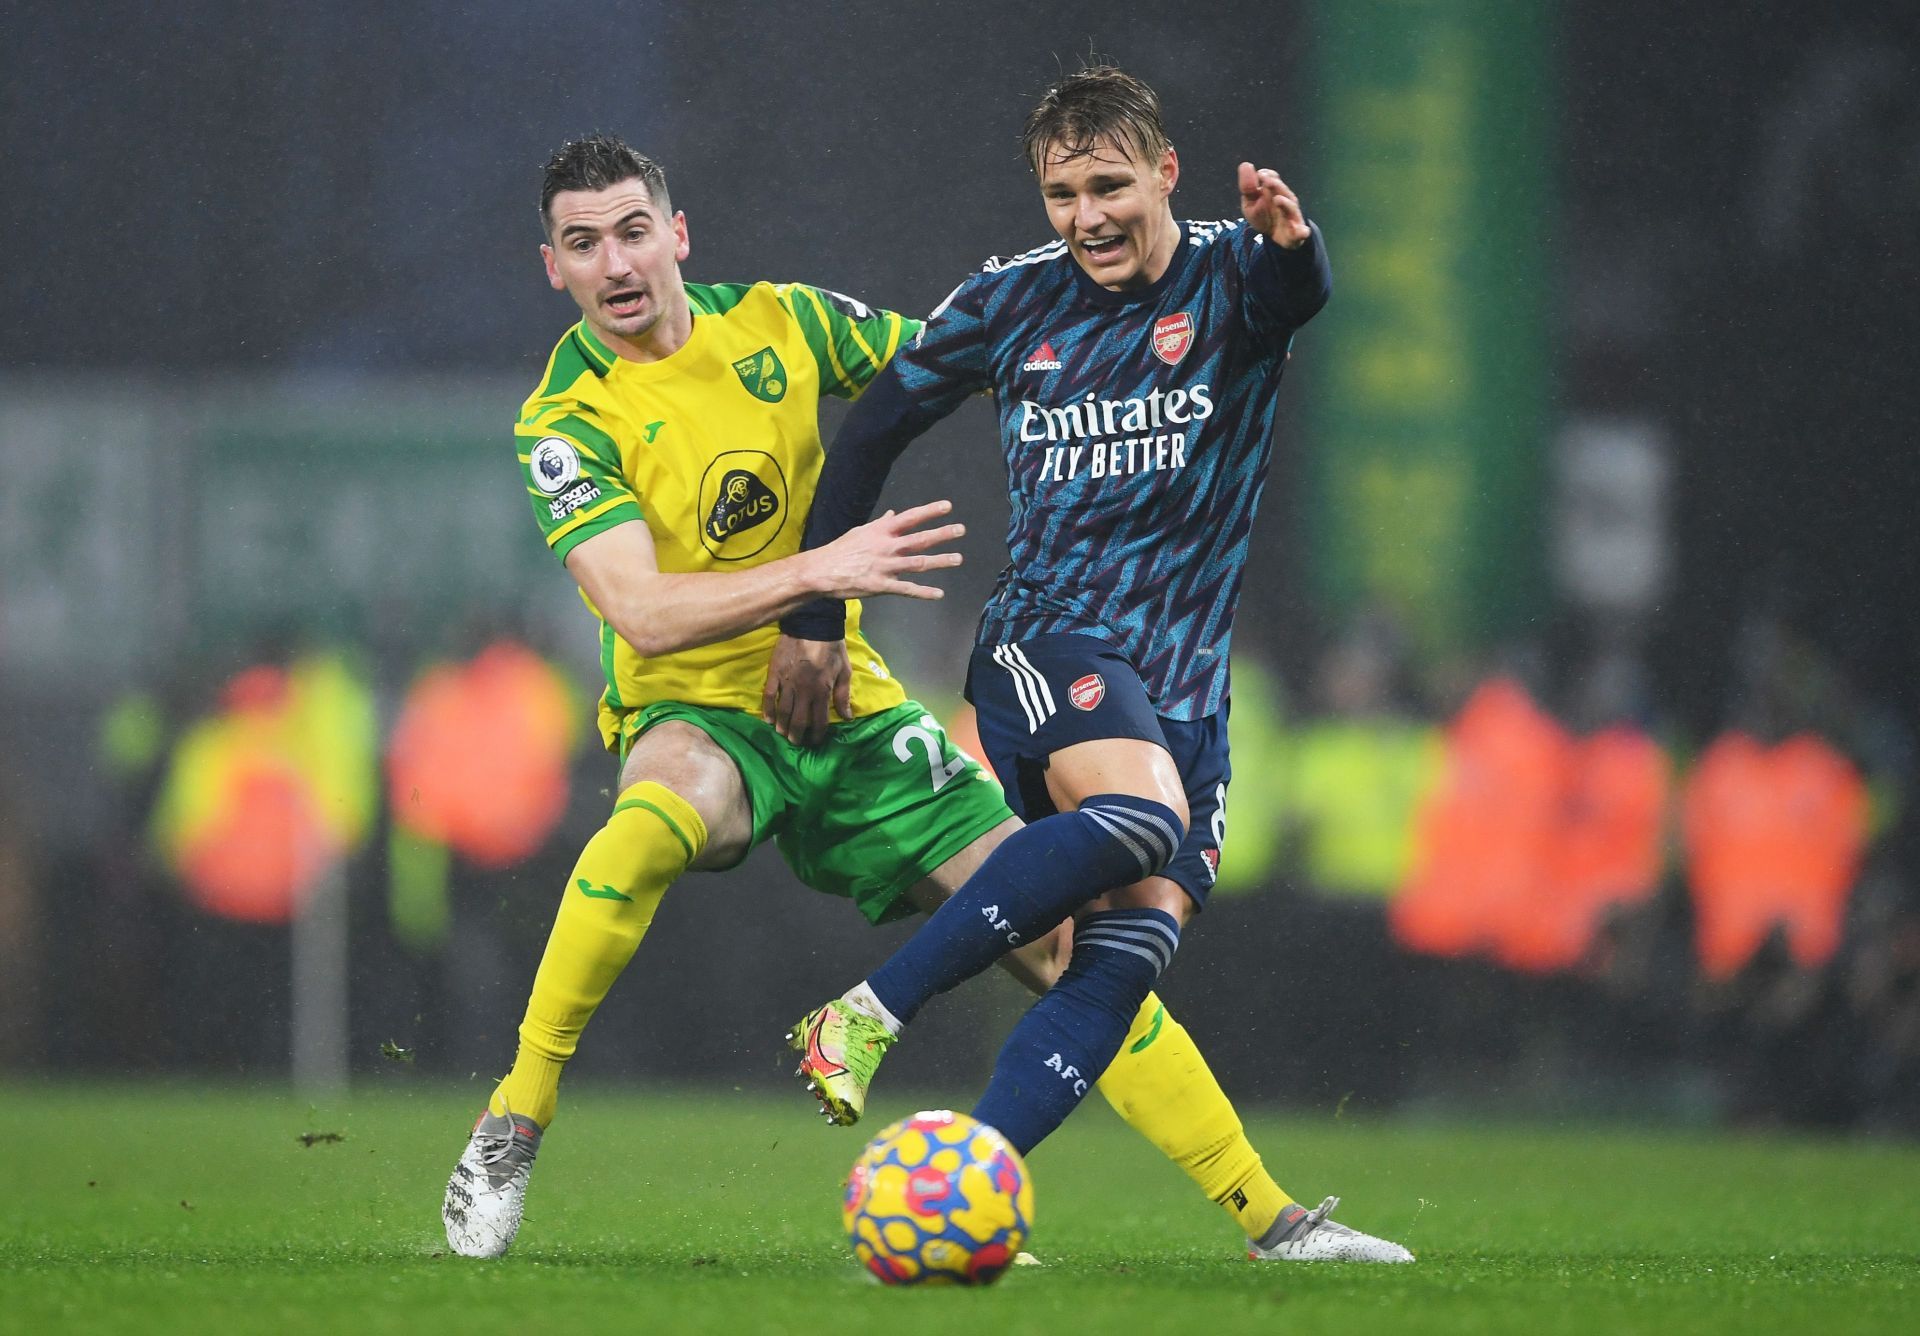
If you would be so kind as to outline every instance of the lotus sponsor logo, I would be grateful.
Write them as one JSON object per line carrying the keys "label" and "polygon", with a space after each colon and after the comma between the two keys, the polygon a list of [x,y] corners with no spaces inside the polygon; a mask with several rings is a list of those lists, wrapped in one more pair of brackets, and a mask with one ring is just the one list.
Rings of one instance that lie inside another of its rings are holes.
{"label": "lotus sponsor logo", "polygon": [[705,526],[706,537],[714,544],[722,544],[735,535],[751,529],[771,519],[779,510],[779,502],[773,491],[752,474],[744,470],[734,470],[725,475],[721,483],[720,495],[709,514]]}
{"label": "lotus sponsor logo", "polygon": [[725,451],[710,463],[702,479],[700,494],[700,537],[705,549],[718,559],[730,561],[751,557],[764,550],[784,528],[788,493],[787,481],[777,459],[763,451]]}

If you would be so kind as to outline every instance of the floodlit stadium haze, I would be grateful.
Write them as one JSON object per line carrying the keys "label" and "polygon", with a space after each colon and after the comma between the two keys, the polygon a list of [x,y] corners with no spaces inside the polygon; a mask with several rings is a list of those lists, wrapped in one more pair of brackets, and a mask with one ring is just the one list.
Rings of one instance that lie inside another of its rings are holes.
{"label": "floodlit stadium haze", "polygon": [[[301,1287],[301,1267],[384,1267],[420,1286],[385,1320],[451,1324],[481,1298],[440,1254],[440,1187],[502,1072],[562,889],[619,788],[594,722],[604,663],[598,625],[530,515],[512,424],[577,311],[541,269],[540,167],[564,140],[607,130],[661,161],[690,236],[689,282],[801,281],[921,318],[982,263],[1053,239],[1018,136],[1037,95],[1096,55],[1155,86],[1178,158],[1177,218],[1238,219],[1237,164],[1277,168],[1325,236],[1334,296],[1294,340],[1232,645],[1232,767],[1216,887],[1157,989],[1197,1041],[1277,1179],[1309,1206],[1338,1191],[1351,1218],[1503,1297],[1423,1309],[1430,1279],[1299,1281],[1317,1323],[1397,1304],[1463,1329],[1543,1331],[1559,1264],[1599,1286],[1635,1256],[1656,1259],[1591,1330],[1652,1329],[1707,1252],[1726,1267],[1680,1323],[1880,1330],[1920,1288],[1920,1237],[1891,1204],[1920,1185],[1920,670],[1919,383],[1920,29],[1882,4],[1747,7],[1626,0],[1230,0],[1220,5],[643,3],[144,7],[119,1],[14,14],[0,49],[0,213],[12,244],[0,297],[0,1100],[64,1146],[0,1212],[0,1289],[46,1330],[194,1322],[232,1298],[166,1289],[142,1250],[249,1268],[287,1331],[366,1321],[379,1292]],[[862,978],[912,931],[802,886],[770,844],[732,870],[682,878],[571,1062],[514,1263],[618,1260],[606,1284],[672,1287],[671,1330],[798,1328],[780,1296],[857,1278],[836,1227],[839,1180],[863,1137],[820,1126],[781,1037],[798,1016]],[[1094,1099],[1031,1158],[1041,1271],[1015,1271],[993,1324],[1077,1320],[1098,1293],[1239,1330],[1278,1287],[1208,1203]],[[893,470],[885,506],[949,497],[969,530],[940,602],[869,599],[864,629],[912,696],[977,751],[962,681],[979,613],[1005,560],[1008,495],[992,404],[973,401],[929,431]],[[996,971],[933,1003],[887,1060],[881,1112],[972,1107],[1027,996]],[[773,1214],[740,1235],[619,1199],[678,1191],[655,1166],[684,1154],[745,1197],[711,1128],[736,1133]],[[249,1174],[127,1124],[187,1128],[197,1099],[259,1183],[299,1185],[360,1158],[286,1227],[219,1233]],[[1692,1146],[1732,1229],[1639,1236],[1627,1214],[1683,1189]],[[1540,1181],[1598,1127],[1593,1145],[1650,1176],[1639,1198],[1608,1196],[1599,1168],[1554,1200]],[[1822,1174],[1870,1198],[1849,1247],[1757,1221],[1820,1210]],[[577,1095],[588,1127],[630,1155],[601,1179],[565,1119]],[[67,1282],[94,1261],[128,1270],[119,1298]],[[502,1311],[551,1317],[550,1294],[528,1279]],[[1501,1182],[1500,1129],[1512,1129],[1524,1182]],[[857,1322],[900,1321],[862,1296]]]}

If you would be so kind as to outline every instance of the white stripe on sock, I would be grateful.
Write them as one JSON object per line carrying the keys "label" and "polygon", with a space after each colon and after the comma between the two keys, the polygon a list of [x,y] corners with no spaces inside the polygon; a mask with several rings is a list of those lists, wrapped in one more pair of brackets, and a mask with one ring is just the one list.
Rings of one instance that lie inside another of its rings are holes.
{"label": "white stripe on sock", "polygon": [[1080,808],[1080,812],[1093,820],[1123,845],[1136,859],[1143,877],[1152,875],[1154,866],[1147,849],[1129,830],[1113,819],[1104,808]]}
{"label": "white stripe on sock", "polygon": [[1163,819],[1133,808],[1107,806],[1102,809],[1119,819],[1130,824],[1142,838],[1149,839],[1159,848],[1166,851],[1166,860],[1171,861],[1178,844],[1173,827]]}
{"label": "white stripe on sock", "polygon": [[1075,950],[1083,945],[1092,948],[1114,950],[1130,953],[1146,960],[1154,966],[1156,975],[1164,969],[1168,962],[1145,948],[1122,941],[1104,939],[1090,935],[1076,938]]}
{"label": "white stripe on sock", "polygon": [[1082,810],[1096,810],[1119,823],[1160,855],[1161,866],[1172,860],[1174,847],[1170,840],[1170,831],[1165,823],[1150,817],[1144,817],[1130,809],[1102,805],[1095,808]]}
{"label": "white stripe on sock", "polygon": [[1164,939],[1141,931],[1103,924],[1078,934],[1075,941],[1101,940],[1109,935],[1143,945],[1160,956],[1163,966],[1171,961],[1173,950]]}

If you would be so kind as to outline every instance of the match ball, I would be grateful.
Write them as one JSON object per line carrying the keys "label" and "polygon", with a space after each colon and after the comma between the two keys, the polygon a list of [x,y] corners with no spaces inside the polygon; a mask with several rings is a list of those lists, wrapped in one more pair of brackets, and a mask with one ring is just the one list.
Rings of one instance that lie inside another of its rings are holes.
{"label": "match ball", "polygon": [[866,1148],[850,1171],[841,1216],[855,1255],[882,1282],[892,1285],[937,1284],[986,1285],[1010,1267],[1030,1233],[1034,1207],[1031,1183],[1022,1158],[998,1131],[965,1114],[941,1110],[921,1112],[887,1127]]}

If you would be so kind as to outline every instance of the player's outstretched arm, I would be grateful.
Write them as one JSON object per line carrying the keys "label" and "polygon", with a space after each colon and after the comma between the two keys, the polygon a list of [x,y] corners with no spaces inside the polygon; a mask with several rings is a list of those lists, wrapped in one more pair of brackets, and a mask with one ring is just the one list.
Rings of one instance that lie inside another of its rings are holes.
{"label": "player's outstretched arm", "polygon": [[[907,445],[985,383],[985,323],[976,283],[970,278],[948,296],[913,340],[869,382],[829,449],[806,523],[803,542],[808,550],[825,547],[866,519],[874,511],[892,466]],[[792,741],[813,743],[823,738],[833,710],[850,717],[850,673],[844,641],[846,612],[842,601],[818,599],[783,618],[763,697],[763,715]],[[901,371],[912,366],[912,390]]]}
{"label": "player's outstretched arm", "polygon": [[619,524],[579,543],[566,556],[566,565],[608,624],[642,656],[654,656],[721,641],[771,623],[814,598],[852,599],[886,595],[938,600],[944,592],[910,577],[962,564],[960,553],[935,550],[964,536],[963,524],[933,524],[951,512],[951,502],[941,500],[900,512],[891,511],[819,548],[739,572],[670,573],[659,570],[654,542],[644,521]]}
{"label": "player's outstretched arm", "polygon": [[[901,383],[896,366],[890,363],[873,381],[843,423],[826,458],[805,527],[803,546],[810,550],[830,545],[872,516],[892,466],[909,444],[946,413],[946,407],[916,399]],[[838,640],[844,635],[843,596],[829,595],[781,619],[784,633],[805,639]]]}
{"label": "player's outstretched arm", "polygon": [[1243,214],[1249,225],[1275,243],[1288,250],[1298,249],[1311,238],[1312,232],[1296,195],[1275,170],[1255,167],[1250,161],[1238,165],[1238,182]]}
{"label": "player's outstretched arm", "polygon": [[1297,195],[1274,171],[1242,161],[1238,168],[1238,188],[1248,231],[1266,242],[1245,255],[1247,283],[1246,318],[1256,331],[1282,344],[1324,306],[1332,292],[1332,277],[1319,231],[1306,217]]}
{"label": "player's outstretched arm", "polygon": [[[891,363],[871,383],[846,420],[827,455],[804,532],[805,555],[829,552],[874,510],[891,467],[909,443],[947,412],[947,405],[919,402],[904,389]],[[822,742],[834,714],[850,719],[850,667],[844,642],[845,618],[844,596],[829,594],[804,603],[781,618],[782,634],[771,659],[762,702],[762,716],[791,741],[807,746]]]}

